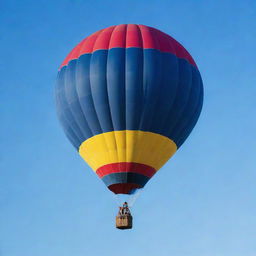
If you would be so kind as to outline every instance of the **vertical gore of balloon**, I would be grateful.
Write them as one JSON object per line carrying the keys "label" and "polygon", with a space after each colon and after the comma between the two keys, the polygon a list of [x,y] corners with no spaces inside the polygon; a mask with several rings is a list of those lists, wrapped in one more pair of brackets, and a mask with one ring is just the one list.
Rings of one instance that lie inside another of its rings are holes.
{"label": "vertical gore of balloon", "polygon": [[79,43],[69,54],[59,68],[56,87],[56,101],[58,116],[68,138],[82,157],[91,167],[111,191],[117,194],[131,194],[134,190],[144,187],[147,182],[176,151],[184,142],[197,122],[201,111],[203,100],[203,85],[199,71],[194,61],[185,48],[170,36],[154,28],[142,25],[127,24],[123,25],[112,26],[94,33]]}

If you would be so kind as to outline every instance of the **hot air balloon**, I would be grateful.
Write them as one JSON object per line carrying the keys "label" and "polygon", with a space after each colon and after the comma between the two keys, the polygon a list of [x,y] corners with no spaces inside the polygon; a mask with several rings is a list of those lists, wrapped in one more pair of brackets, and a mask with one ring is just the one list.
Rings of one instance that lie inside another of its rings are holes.
{"label": "hot air balloon", "polygon": [[143,25],[123,24],[102,29],[81,41],[68,55],[59,68],[56,86],[56,103],[58,116],[67,137],[82,157],[111,191],[116,194],[132,194],[137,190],[143,188],[159,169],[168,161],[190,134],[198,119],[201,111],[203,100],[203,86],[201,76],[194,60],[183,46],[170,36],[154,28]]}

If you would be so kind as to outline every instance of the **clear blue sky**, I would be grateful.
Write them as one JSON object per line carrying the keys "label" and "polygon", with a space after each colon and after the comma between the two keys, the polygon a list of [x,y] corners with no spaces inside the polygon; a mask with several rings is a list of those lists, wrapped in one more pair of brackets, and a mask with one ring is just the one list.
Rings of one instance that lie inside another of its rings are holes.
{"label": "clear blue sky", "polygon": [[[74,256],[101,255],[108,256],[127,255],[154,256],[256,256],[256,191],[255,187],[256,179],[256,113],[255,109],[256,87],[256,0],[183,1],[109,0],[104,1],[70,0],[1,0],[0,7],[0,144],[0,256]],[[54,99],[54,85],[58,67],[70,49],[86,36],[104,27],[124,23],[139,23],[155,27],[173,36],[187,48],[197,62],[203,78],[205,89],[205,100],[202,114],[196,127],[187,141],[177,153],[147,185],[134,207],[134,229],[130,231],[119,231],[114,228],[114,217],[117,210],[114,197],[78,155],[64,135],[56,117]]]}

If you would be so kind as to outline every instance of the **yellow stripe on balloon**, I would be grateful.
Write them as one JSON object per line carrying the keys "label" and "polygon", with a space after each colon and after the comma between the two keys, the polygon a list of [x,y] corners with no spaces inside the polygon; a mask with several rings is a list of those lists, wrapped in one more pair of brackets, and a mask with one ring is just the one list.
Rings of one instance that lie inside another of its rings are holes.
{"label": "yellow stripe on balloon", "polygon": [[157,170],[176,152],[177,148],[176,144],[170,139],[162,135],[150,132],[129,130],[125,130],[121,131],[116,131],[108,132],[93,136],[82,143],[79,149],[79,153],[81,156],[92,168],[95,172],[100,167],[107,164],[122,162],[132,162],[144,164],[152,167]]}

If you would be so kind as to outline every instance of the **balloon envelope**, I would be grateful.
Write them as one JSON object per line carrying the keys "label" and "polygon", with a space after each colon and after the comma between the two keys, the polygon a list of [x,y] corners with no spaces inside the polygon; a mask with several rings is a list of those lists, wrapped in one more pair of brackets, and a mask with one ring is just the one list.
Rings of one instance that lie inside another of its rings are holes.
{"label": "balloon envelope", "polygon": [[176,151],[183,143],[191,132],[197,121],[201,111],[203,100],[203,86],[199,71],[193,59],[181,44],[168,35],[156,29],[142,25],[129,24],[109,27],[101,30],[84,39],[69,54],[61,65],[58,74],[56,89],[56,98],[58,115],[67,136],[83,158],[103,181],[110,190],[117,194],[132,194],[136,189],[144,187],[149,180]]}

